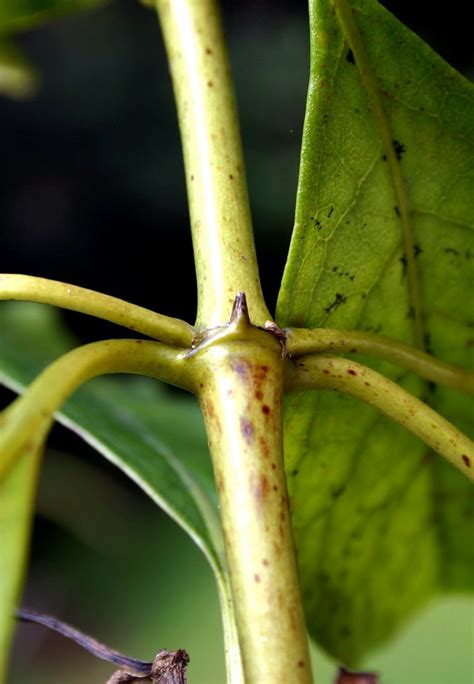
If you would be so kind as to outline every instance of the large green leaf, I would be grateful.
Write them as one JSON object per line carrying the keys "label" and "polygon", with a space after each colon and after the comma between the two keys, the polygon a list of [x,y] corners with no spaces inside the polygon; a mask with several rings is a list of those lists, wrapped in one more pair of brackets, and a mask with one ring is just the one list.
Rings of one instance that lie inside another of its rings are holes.
{"label": "large green leaf", "polygon": [[[474,205],[472,156],[474,132],[473,87],[374,0],[311,0],[311,70],[294,233],[278,303],[278,323],[284,326],[327,327],[377,331],[409,343],[422,343],[439,358],[467,367],[472,363],[473,300],[467,294],[472,281]],[[285,444],[294,527],[306,611],[312,634],[329,652],[348,663],[356,664],[367,650],[383,642],[412,613],[436,591],[472,588],[472,500],[470,484],[403,430],[356,401],[325,391],[290,397],[286,405]],[[432,404],[462,429],[468,430],[473,405],[457,392],[430,387],[386,364],[365,360]]]}
{"label": "large green leaf", "polygon": [[[216,505],[216,496],[206,438],[199,409],[195,402],[185,397],[174,397],[156,382],[136,378],[96,379],[78,391],[66,404],[56,418],[69,427],[123,471],[188,532],[210,561],[222,589],[225,583],[220,555],[221,535]],[[44,306],[14,303],[0,307],[0,383],[17,391],[23,390],[46,364],[68,348],[70,342],[59,323],[54,310]],[[2,610],[10,614],[24,563],[30,519],[26,512],[31,508],[35,490],[31,482],[35,475],[36,460],[28,467],[22,461],[2,484],[2,506],[0,518],[0,536],[2,540],[2,553],[9,559],[8,574],[12,581],[0,586]],[[0,622],[6,622],[4,613]]]}

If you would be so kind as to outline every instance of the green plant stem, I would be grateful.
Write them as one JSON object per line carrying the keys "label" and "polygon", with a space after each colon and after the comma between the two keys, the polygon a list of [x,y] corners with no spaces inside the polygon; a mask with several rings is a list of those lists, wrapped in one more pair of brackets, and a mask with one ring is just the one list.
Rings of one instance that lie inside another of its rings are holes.
{"label": "green plant stem", "polygon": [[236,293],[245,289],[252,321],[261,326],[271,318],[262,296],[252,230],[237,115],[228,59],[215,0],[157,0],[157,6],[169,62],[177,106],[183,150],[198,286],[198,310],[196,326],[204,328],[217,327],[226,321]]}
{"label": "green plant stem", "polygon": [[355,362],[340,358],[317,355],[307,355],[287,364],[286,389],[291,392],[320,388],[337,390],[351,395],[371,405],[403,426],[421,439],[433,449],[444,457],[470,479],[474,481],[474,444],[461,432],[427,405],[404,390],[399,386],[375,371]]}
{"label": "green plant stem", "polygon": [[214,342],[210,338],[189,358],[196,367],[195,390],[198,395],[206,425],[219,498],[228,567],[235,607],[245,684],[281,683],[308,684],[312,681],[305,624],[299,589],[283,463],[281,421],[283,379],[281,347],[274,336],[251,325],[243,311],[229,323],[225,336],[220,329]]}
{"label": "green plant stem", "polygon": [[54,414],[74,391],[87,381],[99,375],[115,373],[130,373],[150,376],[184,388],[189,388],[190,383],[186,367],[186,362],[176,350],[156,342],[137,340],[108,340],[82,346],[65,354],[45,369],[22,396],[17,398],[2,414],[2,430],[0,434],[0,478],[19,455],[28,453],[28,448],[33,436],[36,443],[38,439],[45,439],[53,420]]}
{"label": "green plant stem", "polygon": [[359,353],[377,357],[409,370],[430,381],[462,391],[474,394],[474,373],[437,359],[433,356],[402,343],[387,337],[368,332],[325,329],[296,329],[290,328],[285,330],[287,337],[286,349],[288,354],[295,357],[313,353],[336,353],[340,354]]}
{"label": "green plant stem", "polygon": [[189,347],[195,331],[193,327],[182,320],[162,315],[114,297],[69,284],[37,277],[15,274],[0,274],[0,299],[29,301],[47,304],[98,317],[168,344],[173,344],[183,347]]}

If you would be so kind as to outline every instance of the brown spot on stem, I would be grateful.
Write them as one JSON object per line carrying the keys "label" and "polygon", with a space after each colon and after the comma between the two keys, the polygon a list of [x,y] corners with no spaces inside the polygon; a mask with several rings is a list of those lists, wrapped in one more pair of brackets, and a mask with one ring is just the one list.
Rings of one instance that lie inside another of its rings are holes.
{"label": "brown spot on stem", "polygon": [[266,440],[264,436],[263,435],[259,435],[258,440],[263,458],[267,459],[270,455],[270,451]]}
{"label": "brown spot on stem", "polygon": [[261,411],[262,409],[262,413],[264,413],[266,415],[270,414],[271,410],[269,406],[267,405],[263,405]]}
{"label": "brown spot on stem", "polygon": [[255,393],[255,397],[257,400],[261,400],[263,397],[263,393],[259,390],[258,389]]}
{"label": "brown spot on stem", "polygon": [[347,373],[353,376],[356,376],[357,375],[356,371],[352,369],[348,369]]}
{"label": "brown spot on stem", "polygon": [[259,583],[261,578],[259,574],[254,574],[254,581],[257,583]]}
{"label": "brown spot on stem", "polygon": [[221,493],[224,488],[224,481],[223,477],[222,472],[221,470],[216,468],[215,471],[215,481],[217,490]]}
{"label": "brown spot on stem", "polygon": [[297,664],[297,665],[299,668],[303,668],[304,666],[304,662],[303,660],[299,660]]}
{"label": "brown spot on stem", "polygon": [[265,474],[259,476],[258,483],[252,487],[253,492],[256,502],[259,507],[267,497],[269,493],[269,481]]}
{"label": "brown spot on stem", "polygon": [[471,461],[469,457],[467,455],[463,454],[462,457],[462,459],[465,465],[470,468],[471,466]]}
{"label": "brown spot on stem", "polygon": [[212,401],[207,399],[204,403],[204,409],[207,414],[212,419],[215,415],[214,405]]}
{"label": "brown spot on stem", "polygon": [[264,559],[263,558],[262,563],[265,567],[268,567],[269,563],[270,562],[266,559]]}

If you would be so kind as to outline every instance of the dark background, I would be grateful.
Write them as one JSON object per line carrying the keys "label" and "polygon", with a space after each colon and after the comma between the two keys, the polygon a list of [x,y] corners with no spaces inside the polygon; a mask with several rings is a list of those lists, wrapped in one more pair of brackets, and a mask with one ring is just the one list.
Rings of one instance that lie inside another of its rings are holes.
{"label": "dark background", "polygon": [[[160,312],[194,321],[196,294],[183,173],[175,111],[162,43],[154,13],[131,0],[119,0],[102,9],[63,19],[17,37],[17,41],[38,67],[43,81],[34,99],[20,102],[0,98],[0,144],[3,178],[0,188],[0,270],[49,277],[106,292]],[[184,536],[111,467],[59,427],[53,433],[41,483],[26,603],[60,615],[139,657],[148,658],[160,647],[187,647],[193,637],[195,670],[193,684],[217,684],[223,680],[218,611],[207,567]],[[291,231],[308,69],[307,9],[303,1],[256,1],[222,3],[235,77],[262,280],[269,307],[274,307]],[[17,646],[10,684],[105,681],[109,668],[98,666],[59,639],[24,626]],[[386,6],[463,73],[472,74],[472,22],[463,15],[461,2],[442,3],[385,2]],[[81,342],[129,334],[108,324],[76,314],[65,313],[66,321]],[[4,403],[12,397],[6,391],[0,395]]]}
{"label": "dark background", "polygon": [[[0,189],[0,252],[3,270],[33,274],[68,281],[119,296],[161,312],[194,321],[196,301],[192,254],[177,125],[163,47],[154,13],[132,0],[119,0],[102,9],[62,20],[18,37],[18,41],[42,73],[42,85],[36,97],[27,103],[0,99],[0,145],[4,180]],[[305,2],[258,1],[222,3],[236,82],[253,214],[264,288],[270,306],[274,305],[291,229],[308,69],[307,11]],[[428,13],[423,3],[387,2],[386,6],[429,42],[456,67],[467,74],[472,64],[471,22],[460,16],[461,3],[451,3],[449,12],[431,3]],[[80,338],[99,338],[110,330],[95,320],[70,316],[70,321]]]}

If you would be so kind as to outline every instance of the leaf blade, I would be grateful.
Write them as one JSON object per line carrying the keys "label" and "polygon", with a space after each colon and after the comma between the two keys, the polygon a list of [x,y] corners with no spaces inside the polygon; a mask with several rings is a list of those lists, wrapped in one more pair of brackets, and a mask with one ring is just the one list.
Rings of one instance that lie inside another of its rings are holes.
{"label": "leaf blade", "polygon": [[[57,416],[58,420],[78,434],[125,473],[178,523],[184,528],[203,552],[214,571],[221,596],[227,603],[224,607],[228,624],[232,624],[226,570],[223,562],[221,532],[211,465],[207,449],[207,442],[198,405],[186,398],[169,395],[153,380],[132,378],[124,380],[98,378],[79,390],[64,406]],[[15,303],[3,305],[0,311],[0,383],[20,392],[50,361],[69,347],[71,340],[61,327],[56,312],[47,306]],[[11,543],[3,546],[5,553],[25,557],[27,540],[26,527],[31,519],[27,515],[20,535],[15,533],[11,524],[8,532],[6,523],[3,529],[11,536]],[[10,590],[7,601],[1,603],[7,619],[12,613],[16,598]],[[19,586],[22,565],[18,562],[12,575],[15,586]],[[23,482],[36,477],[31,467],[27,473],[22,473]],[[30,514],[35,495],[32,485],[28,502]],[[14,472],[22,465],[17,463]]]}
{"label": "leaf blade", "polygon": [[[437,356],[467,368],[473,365],[467,325],[474,311],[463,295],[469,275],[464,263],[474,254],[471,229],[474,224],[474,206],[465,189],[473,173],[472,99],[473,87],[377,3],[367,0],[346,3],[314,0],[311,5],[312,58],[294,232],[278,302],[277,319],[281,326],[352,328],[375,331],[410,343],[424,341]],[[329,652],[346,662],[356,664],[367,650],[384,642],[410,614],[440,588],[471,589],[469,535],[470,485],[427,453],[422,445],[368,409],[345,397],[322,392],[288,398],[285,416],[285,448],[294,526],[305,603],[311,631]],[[467,400],[451,390],[437,388],[430,398],[436,409],[466,432],[472,427]],[[419,396],[427,396],[427,386],[383,363],[362,359]],[[419,319],[426,328],[426,337],[413,322],[419,283]],[[360,61],[367,59],[374,78],[361,74]],[[440,92],[450,93],[451,104],[436,105]],[[402,230],[410,229],[408,244]],[[407,253],[411,241],[411,265]],[[377,97],[383,110],[377,111]]]}

